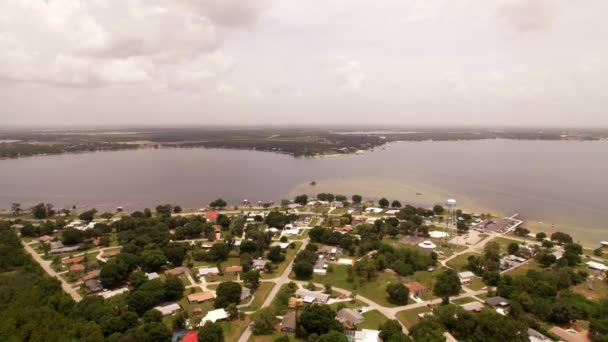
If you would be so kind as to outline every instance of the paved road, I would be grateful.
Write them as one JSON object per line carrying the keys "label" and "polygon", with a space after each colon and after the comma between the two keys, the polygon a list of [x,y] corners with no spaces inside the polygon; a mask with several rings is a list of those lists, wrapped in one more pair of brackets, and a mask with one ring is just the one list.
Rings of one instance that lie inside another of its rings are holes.
{"label": "paved road", "polygon": [[34,249],[22,240],[21,242],[25,249],[42,268],[46,272],[52,277],[58,279],[61,283],[62,288],[67,294],[71,296],[74,301],[78,302],[82,300],[82,297],[74,288],[55,272],[51,266],[51,261],[44,260]]}
{"label": "paved road", "polygon": [[[284,271],[280,276],[276,278],[263,280],[263,281],[275,283],[275,285],[271,291],[262,305],[261,308],[269,307],[270,305],[282,286],[290,282],[289,275],[291,271],[295,258],[294,257]],[[247,342],[252,335],[252,331],[251,327],[248,327],[239,338],[238,342]],[[306,247],[309,242],[309,239],[305,239],[302,244],[298,252]]]}

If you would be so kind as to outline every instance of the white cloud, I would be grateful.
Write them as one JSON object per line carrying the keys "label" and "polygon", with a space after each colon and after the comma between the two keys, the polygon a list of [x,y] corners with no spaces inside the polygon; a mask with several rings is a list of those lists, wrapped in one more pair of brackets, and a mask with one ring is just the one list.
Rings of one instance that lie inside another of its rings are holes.
{"label": "white cloud", "polygon": [[336,73],[338,77],[338,86],[341,90],[352,91],[359,91],[363,86],[366,79],[366,75],[362,70],[360,63],[356,60],[349,60],[342,58],[341,65],[336,68]]}
{"label": "white cloud", "polygon": [[260,7],[252,1],[224,1],[220,2],[175,0],[106,0],[102,1],[54,0],[50,1],[6,0],[0,4],[0,62],[0,78],[11,81],[44,83],[64,86],[95,87],[116,84],[140,82],[165,82],[167,86],[190,86],[207,81],[230,69],[233,61],[218,49],[222,43],[220,32],[224,24],[232,26],[249,25],[255,20]]}

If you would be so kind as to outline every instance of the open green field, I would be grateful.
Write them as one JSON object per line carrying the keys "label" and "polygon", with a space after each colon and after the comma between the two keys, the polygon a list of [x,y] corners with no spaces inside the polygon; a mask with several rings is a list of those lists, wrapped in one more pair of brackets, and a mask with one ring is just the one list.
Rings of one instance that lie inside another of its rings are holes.
{"label": "open green field", "polygon": [[491,240],[491,241],[498,242],[498,243],[500,247],[500,252],[502,253],[507,251],[507,248],[509,244],[514,242],[518,244],[523,244],[523,242],[516,240],[510,239],[503,237],[496,237]]}
{"label": "open green field", "polygon": [[249,324],[250,322],[250,318],[246,316],[244,320],[240,320],[224,321],[219,322],[221,327],[222,327],[225,341],[237,341]]}
{"label": "open green field", "polygon": [[256,311],[261,308],[262,305],[275,285],[274,283],[268,282],[262,282],[259,287],[254,294],[254,298],[251,302],[249,306],[242,308],[243,311]]}
{"label": "open green field", "polygon": [[504,273],[512,276],[515,275],[522,275],[526,274],[528,270],[542,270],[541,266],[535,261],[536,260],[531,259],[524,264],[514,269],[508,271]]}
{"label": "open green field", "polygon": [[205,280],[208,282],[220,282],[233,281],[237,280],[237,276],[232,274],[227,274],[223,275],[214,275],[216,276],[209,275],[205,277]]}
{"label": "open green field", "polygon": [[397,319],[407,328],[410,329],[414,325],[420,321],[418,314],[422,313],[431,312],[427,307],[422,307],[420,308],[416,308],[414,309],[401,311],[396,314]]}
{"label": "open green field", "polygon": [[485,287],[486,287],[486,285],[481,278],[477,277],[476,277],[468,284],[464,286],[466,286],[470,289],[475,291],[480,290]]}
{"label": "open green field", "polygon": [[464,269],[468,263],[467,258],[472,255],[476,256],[480,256],[482,254],[471,252],[467,253],[465,253],[461,255],[457,256],[450,260],[446,262],[446,265],[455,270],[459,271]]}
{"label": "open green field", "polygon": [[294,242],[296,246],[294,249],[288,247],[285,256],[285,260],[282,262],[274,269],[272,273],[261,273],[261,279],[268,279],[275,278],[281,275],[285,270],[289,264],[293,259],[301,247],[302,242],[298,242]]}
{"label": "open green field", "polygon": [[363,313],[363,316],[365,319],[363,323],[359,324],[358,328],[365,329],[370,329],[377,330],[384,322],[388,320],[388,318],[377,310],[374,310]]}
{"label": "open green field", "polygon": [[352,309],[358,308],[360,307],[364,307],[368,306],[367,304],[361,301],[355,299],[353,302],[353,300],[343,301],[335,303],[333,303],[329,305],[334,311],[338,311],[337,307],[341,305],[341,304],[347,308]]}
{"label": "open green field", "polygon": [[357,278],[352,283],[347,281],[347,266],[341,265],[333,265],[333,272],[328,272],[325,276],[319,275],[315,275],[313,278],[313,282],[323,284],[328,283],[334,286],[352,291],[374,301],[383,306],[394,307],[395,305],[388,302],[387,298],[386,287],[390,282],[398,282],[399,278],[397,276],[382,272],[378,273],[377,277],[369,281]]}

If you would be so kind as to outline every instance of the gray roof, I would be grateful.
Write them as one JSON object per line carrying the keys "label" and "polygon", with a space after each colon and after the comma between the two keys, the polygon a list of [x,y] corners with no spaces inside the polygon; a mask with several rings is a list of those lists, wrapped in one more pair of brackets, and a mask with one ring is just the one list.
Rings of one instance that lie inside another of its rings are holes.
{"label": "gray roof", "polygon": [[326,303],[329,299],[330,295],[326,294],[316,291],[311,291],[304,289],[299,289],[296,291],[296,295],[303,298],[304,297],[311,297],[315,298],[315,300],[319,302]]}
{"label": "gray roof", "polygon": [[246,287],[242,287],[241,294],[241,295],[240,299],[243,300],[251,296],[251,291],[250,289]]}
{"label": "gray roof", "polygon": [[348,308],[344,308],[337,312],[337,314],[336,319],[341,322],[344,323],[354,324],[358,324],[364,321],[364,318],[360,313]]}
{"label": "gray roof", "polygon": [[497,296],[495,297],[486,298],[485,303],[492,306],[505,306],[509,305],[509,301],[503,297]]}

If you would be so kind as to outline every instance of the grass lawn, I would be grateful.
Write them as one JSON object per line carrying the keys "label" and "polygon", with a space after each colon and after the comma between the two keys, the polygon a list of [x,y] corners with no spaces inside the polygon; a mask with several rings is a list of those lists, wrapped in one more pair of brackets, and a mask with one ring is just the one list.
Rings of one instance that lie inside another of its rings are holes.
{"label": "grass lawn", "polygon": [[460,305],[473,302],[476,301],[473,297],[466,297],[462,298],[451,300],[451,304],[452,303],[456,305]]}
{"label": "grass lawn", "polygon": [[303,240],[307,238],[309,234],[309,229],[301,229],[302,231],[303,232],[296,236],[290,235],[292,236],[288,236],[288,238],[290,241],[293,240],[297,241],[298,240]]}
{"label": "grass lawn", "polygon": [[477,291],[475,290],[480,290],[487,285],[485,283],[484,284],[481,278],[477,277],[476,277],[468,284],[464,286],[466,286],[471,289]]}
{"label": "grass lawn", "polygon": [[608,297],[608,284],[604,281],[596,281],[598,280],[592,282],[592,289],[589,289],[588,282],[584,282],[572,288],[572,292],[578,293],[590,299],[595,300],[599,300],[600,298],[604,298]]}
{"label": "grass lawn", "polygon": [[508,245],[513,242],[514,242],[518,244],[523,244],[523,242],[502,237],[497,237],[495,238],[490,241],[498,242],[498,243],[500,246],[500,251],[501,253],[505,252],[506,253]]}
{"label": "grass lawn", "polygon": [[381,324],[382,324],[389,319],[377,310],[373,310],[363,313],[363,317],[365,318],[364,322],[358,325],[358,328],[365,329],[370,329],[377,330]]}
{"label": "grass lawn", "polygon": [[219,284],[210,284],[212,285],[207,285],[207,288],[210,290],[214,290],[214,291],[218,288]]}
{"label": "grass lawn", "polygon": [[337,311],[338,306],[340,306],[340,304],[345,305],[346,308],[354,309],[355,308],[364,307],[368,306],[367,304],[358,300],[347,300],[349,301],[344,301],[333,303],[329,305],[334,311]]}
{"label": "grass lawn", "polygon": [[179,278],[182,282],[184,285],[185,286],[187,286],[192,285],[189,279],[185,275],[181,275],[180,277],[179,275]]}
{"label": "grass lawn", "polygon": [[274,283],[270,282],[262,282],[259,287],[254,294],[254,298],[249,306],[248,306],[240,310],[247,311],[256,311],[261,308],[262,305],[275,285]]}
{"label": "grass lawn", "polygon": [[443,253],[443,257],[447,258],[456,253],[464,250],[468,248],[465,246],[458,245],[444,242],[437,242],[437,246],[436,250],[441,252]]}
{"label": "grass lawn", "polygon": [[288,336],[290,342],[304,342],[306,341],[298,338],[297,338],[292,334],[284,334],[277,331],[274,334],[270,335],[264,335],[256,336],[252,335],[249,339],[248,342],[272,342],[277,338],[281,336]]}
{"label": "grass lawn", "polygon": [[401,311],[396,314],[397,319],[405,326],[409,329],[414,325],[420,321],[418,314],[422,313],[431,312],[427,307],[422,307],[420,308],[416,308],[414,309]]}
{"label": "grass lawn", "polygon": [[476,256],[480,256],[482,255],[478,253],[474,253],[470,252],[472,253],[465,253],[454,258],[450,260],[446,263],[446,265],[458,271],[464,269],[468,263],[467,258],[472,255]]}
{"label": "grass lawn", "polygon": [[237,280],[237,276],[232,274],[227,274],[223,275],[217,275],[213,276],[209,275],[205,277],[206,281],[209,282],[220,282],[233,281]]}
{"label": "grass lawn", "polygon": [[226,341],[237,341],[249,324],[250,322],[250,318],[246,316],[245,320],[241,320],[223,321],[219,322],[221,327],[223,328],[223,334]]}
{"label": "grass lawn", "polygon": [[541,266],[534,260],[533,259],[528,261],[524,264],[512,270],[510,270],[504,273],[512,276],[515,275],[524,275],[528,272],[527,271],[532,269],[537,270],[542,270]]}
{"label": "grass lawn", "polygon": [[[193,310],[196,308],[201,308],[202,312],[201,318],[205,316],[207,312],[214,309],[214,305],[213,301],[209,301],[204,303],[190,303],[187,298],[188,295],[191,294],[188,288],[184,293],[184,297],[177,303],[188,313],[188,317],[192,317]],[[202,291],[197,291],[193,293],[201,292]]]}
{"label": "grass lawn", "polygon": [[274,269],[272,273],[261,273],[261,278],[264,279],[275,278],[279,276],[284,272],[286,268],[293,259],[299,250],[303,242],[294,242],[296,246],[294,249],[288,248],[285,255],[286,259],[282,262]]}
{"label": "grass lawn", "polygon": [[347,266],[341,265],[333,265],[333,272],[328,272],[325,276],[317,275],[313,277],[313,282],[323,284],[328,283],[334,286],[352,291],[374,301],[383,306],[393,307],[396,306],[388,302],[387,298],[386,287],[388,283],[400,281],[397,276],[382,272],[379,272],[377,276],[370,281],[358,278],[351,283],[347,281]]}

